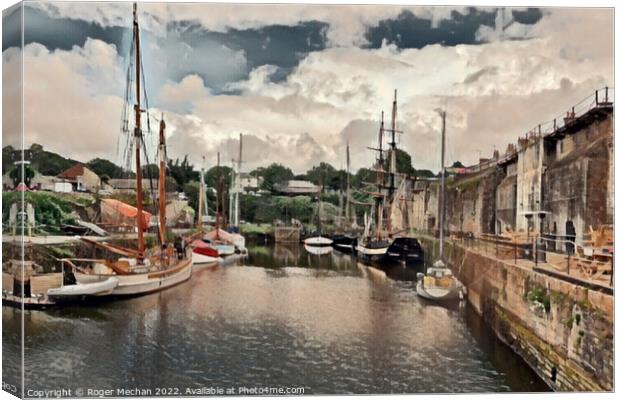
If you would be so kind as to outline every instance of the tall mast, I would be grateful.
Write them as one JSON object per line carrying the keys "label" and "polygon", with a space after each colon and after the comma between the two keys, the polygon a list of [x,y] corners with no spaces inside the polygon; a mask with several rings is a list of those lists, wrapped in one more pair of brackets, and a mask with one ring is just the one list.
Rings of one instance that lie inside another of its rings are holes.
{"label": "tall mast", "polygon": [[380,191],[383,184],[383,161],[384,163],[383,154],[383,143],[384,121],[384,113],[382,110],[381,115],[381,121],[379,133],[379,144],[378,142],[379,148],[378,147],[379,155],[379,164],[377,170],[377,182],[378,190]]}
{"label": "tall mast", "polygon": [[237,163],[237,175],[235,191],[235,208],[234,221],[234,225],[238,227],[239,225],[239,199],[241,188],[241,177],[242,155],[242,133],[239,133],[239,151]]}
{"label": "tall mast", "polygon": [[439,253],[440,259],[443,257],[444,228],[445,218],[445,155],[445,130],[446,112],[447,111],[443,110],[439,112],[442,119],[441,153],[441,190],[440,213],[440,254]]}
{"label": "tall mast", "polygon": [[136,78],[135,82],[136,90],[136,103],[134,107],[135,117],[134,140],[136,163],[136,192],[137,214],[136,222],[138,233],[138,249],[139,253],[138,258],[141,262],[144,257],[145,246],[144,242],[143,209],[142,169],[141,171],[140,149],[142,141],[141,122],[140,87],[140,65],[140,46],[139,29],[137,11],[137,4],[134,2],[133,11],[133,33],[135,44],[135,68]]}
{"label": "tall mast", "polygon": [[229,197],[228,214],[228,225],[230,226],[234,225],[233,215],[234,216],[233,210],[234,202],[233,198],[235,194],[234,184],[235,180],[235,174],[236,176],[234,165],[234,158],[231,161],[231,172],[228,197]]}
{"label": "tall mast", "polygon": [[206,197],[204,181],[204,155],[203,157],[203,165],[201,166],[200,175],[199,189],[198,206],[197,227],[200,232],[202,232],[203,226],[202,216],[203,212],[202,210],[203,206],[204,196]]}
{"label": "tall mast", "polygon": [[389,167],[390,179],[389,192],[391,196],[395,189],[394,181],[396,170],[396,142],[395,138],[396,132],[397,101],[397,90],[395,90],[392,111],[391,129],[390,158],[390,163]]}
{"label": "tall mast", "polygon": [[217,152],[217,181],[216,212],[216,233],[215,237],[219,240],[220,217],[221,218],[220,206],[223,199],[221,198],[222,192],[221,176],[220,165],[220,154],[221,153]]}
{"label": "tall mast", "polygon": [[383,144],[384,122],[384,113],[382,110],[381,117],[381,121],[379,133],[379,164],[377,168],[377,190],[379,194],[375,199],[375,232],[378,239],[382,238],[383,214],[383,199],[381,195],[384,184],[384,171]]}
{"label": "tall mast", "polygon": [[347,140],[346,153],[346,171],[347,175],[346,184],[347,184],[346,191],[346,201],[345,216],[347,221],[350,221],[350,157],[349,144]]}
{"label": "tall mast", "polygon": [[391,234],[391,212],[394,201],[395,184],[396,162],[396,126],[397,104],[397,90],[394,90],[394,97],[392,111],[391,130],[391,137],[389,157],[389,176],[388,197],[389,205],[388,203],[387,227],[388,233]]}
{"label": "tall mast", "polygon": [[166,154],[165,131],[166,125],[162,115],[160,123],[159,138],[159,153],[160,159],[158,188],[159,192],[159,227],[160,243],[165,244],[166,220],[166,189],[165,185],[166,169]]}

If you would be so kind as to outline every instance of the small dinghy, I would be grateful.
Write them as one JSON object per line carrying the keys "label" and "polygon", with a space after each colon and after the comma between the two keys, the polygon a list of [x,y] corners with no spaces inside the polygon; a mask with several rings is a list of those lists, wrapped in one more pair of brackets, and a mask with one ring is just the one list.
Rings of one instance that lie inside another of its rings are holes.
{"label": "small dinghy", "polygon": [[327,245],[323,246],[313,246],[306,244],[305,243],[304,248],[308,253],[315,255],[320,255],[318,256],[325,255],[331,253],[333,249],[332,247]]}
{"label": "small dinghy", "polygon": [[430,300],[447,302],[459,300],[461,296],[462,285],[452,274],[449,268],[446,267],[440,259],[435,263],[433,267],[429,268],[426,275],[419,273],[417,274],[418,280],[416,287],[416,291],[419,296]]}
{"label": "small dinghy", "polygon": [[99,296],[111,294],[114,289],[118,286],[119,280],[115,277],[110,277],[103,281],[88,283],[78,283],[71,285],[65,285],[61,287],[48,289],[47,294],[49,298],[56,300],[76,298],[79,298],[87,296]]}
{"label": "small dinghy", "polygon": [[322,247],[331,246],[333,242],[331,239],[319,235],[319,236],[312,237],[304,239],[304,244],[308,246],[318,247]]}

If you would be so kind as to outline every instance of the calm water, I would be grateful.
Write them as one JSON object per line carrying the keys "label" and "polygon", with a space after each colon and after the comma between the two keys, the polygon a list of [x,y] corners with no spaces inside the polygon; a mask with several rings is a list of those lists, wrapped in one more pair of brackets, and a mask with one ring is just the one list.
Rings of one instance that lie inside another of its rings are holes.
{"label": "calm water", "polygon": [[[250,250],[249,257],[216,267],[196,267],[191,281],[160,293],[87,307],[72,307],[49,311],[28,311],[25,316],[26,342],[26,388],[38,389],[77,388],[109,389],[118,387],[145,388],[170,387],[185,395],[186,388],[303,387],[306,393],[395,393],[450,392],[540,391],[547,389],[530,369],[492,336],[473,312],[466,308],[449,309],[423,302],[415,296],[413,282],[382,279],[348,256],[337,253],[321,256],[309,255],[303,248],[254,246]],[[10,366],[19,363],[19,311],[3,306],[3,381],[13,383],[19,381],[19,371]]]}

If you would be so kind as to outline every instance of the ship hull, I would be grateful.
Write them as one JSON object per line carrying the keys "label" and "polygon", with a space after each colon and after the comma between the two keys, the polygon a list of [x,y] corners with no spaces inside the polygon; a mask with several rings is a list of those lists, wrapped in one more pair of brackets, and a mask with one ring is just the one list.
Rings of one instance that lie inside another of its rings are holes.
{"label": "ship hull", "polygon": [[191,276],[192,270],[192,259],[186,259],[180,261],[176,266],[163,271],[124,275],[96,274],[92,274],[80,272],[74,272],[77,281],[83,284],[106,280],[111,276],[118,278],[118,284],[109,295],[114,296],[134,296],[146,294],[163,290],[188,280]]}

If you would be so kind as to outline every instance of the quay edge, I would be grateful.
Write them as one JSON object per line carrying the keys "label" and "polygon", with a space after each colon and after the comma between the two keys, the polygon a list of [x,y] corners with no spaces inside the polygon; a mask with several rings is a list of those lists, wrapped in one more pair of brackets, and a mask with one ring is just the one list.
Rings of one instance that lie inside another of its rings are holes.
{"label": "quay edge", "polygon": [[[555,391],[614,391],[613,345],[614,341],[613,294],[570,282],[536,271],[532,268],[514,264],[513,260],[502,260],[483,254],[452,241],[446,241],[445,255],[450,268],[467,289],[467,300],[501,340],[526,361],[537,374]],[[438,240],[429,236],[425,236],[420,239],[427,254],[438,254]],[[531,292],[540,293],[548,307],[540,307],[528,298]]]}

